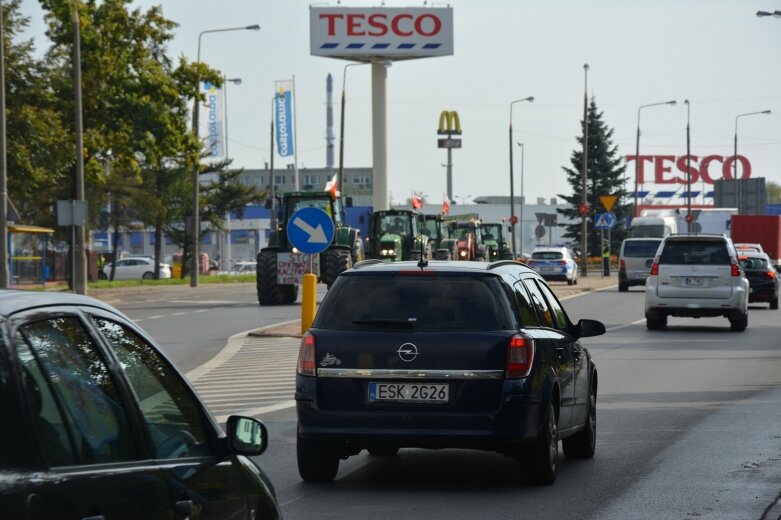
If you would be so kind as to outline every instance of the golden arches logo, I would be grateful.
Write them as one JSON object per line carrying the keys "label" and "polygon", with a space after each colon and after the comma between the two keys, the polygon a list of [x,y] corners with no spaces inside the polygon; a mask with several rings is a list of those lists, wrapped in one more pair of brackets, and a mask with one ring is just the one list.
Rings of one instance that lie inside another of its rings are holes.
{"label": "golden arches logo", "polygon": [[443,135],[450,135],[454,134],[459,135],[462,133],[461,128],[460,119],[456,111],[442,111],[439,120],[438,134]]}

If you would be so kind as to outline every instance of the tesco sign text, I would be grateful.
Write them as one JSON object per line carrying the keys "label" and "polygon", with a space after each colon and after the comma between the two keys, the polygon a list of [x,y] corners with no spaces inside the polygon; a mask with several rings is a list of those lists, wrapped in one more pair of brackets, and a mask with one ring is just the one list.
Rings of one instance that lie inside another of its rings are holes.
{"label": "tesco sign text", "polygon": [[[690,166],[687,168],[687,156],[661,155],[640,155],[640,160],[637,164],[637,174],[636,183],[641,184],[652,182],[659,184],[687,184],[689,175],[691,175],[691,183],[703,182],[707,184],[714,184],[718,179],[733,180],[733,164],[737,161],[737,169],[738,177],[744,179],[750,178],[751,172],[751,165],[748,159],[741,155],[733,156],[709,155],[700,157],[695,155],[690,155]],[[626,155],[626,163],[636,161],[637,155]]]}
{"label": "tesco sign text", "polygon": [[428,13],[416,16],[408,13],[401,13],[391,17],[386,14],[378,13],[368,15],[364,13],[347,14],[331,13],[324,13],[319,15],[321,20],[327,21],[327,36],[345,35],[349,37],[358,36],[382,37],[391,33],[399,37],[409,37],[415,35],[426,37],[432,37],[440,33],[442,26],[442,20],[436,15]]}

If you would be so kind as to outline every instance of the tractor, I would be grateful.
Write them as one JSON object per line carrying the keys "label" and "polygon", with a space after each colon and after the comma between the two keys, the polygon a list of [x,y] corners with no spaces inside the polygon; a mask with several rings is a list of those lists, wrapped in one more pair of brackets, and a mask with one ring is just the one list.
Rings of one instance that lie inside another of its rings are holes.
{"label": "tractor", "polygon": [[446,248],[450,250],[453,259],[457,260],[478,261],[486,261],[486,251],[485,246],[482,242],[481,228],[479,219],[470,219],[468,220],[454,220],[447,222],[447,229],[449,238],[444,241]]}
{"label": "tractor", "polygon": [[369,236],[366,240],[367,244],[366,249],[368,257],[388,262],[407,260],[419,260],[422,254],[424,258],[431,259],[431,245],[428,236],[420,232],[418,214],[408,210],[385,210],[383,211],[376,211],[371,215]]}
{"label": "tractor", "polygon": [[[287,235],[288,220],[298,211],[304,208],[313,207],[323,210],[333,219],[335,229],[333,241],[319,256],[319,281],[326,284],[329,288],[339,275],[356,263],[364,259],[363,244],[359,230],[345,225],[342,203],[339,197],[330,192],[297,191],[284,194],[278,213],[278,225],[270,234],[267,246],[258,253],[256,280],[258,300],[261,305],[277,305],[294,303],[298,295],[298,279],[292,280],[286,272],[279,273],[279,265],[286,266],[293,254],[298,253],[289,241]],[[273,211],[271,201],[267,201],[267,207]],[[348,197],[347,204],[351,202]]]}
{"label": "tractor", "polygon": [[435,215],[420,215],[420,223],[423,234],[427,235],[430,241],[434,260],[451,260],[452,258],[450,250],[446,248],[444,243],[448,236],[445,221],[442,215],[437,214]]}
{"label": "tractor", "polygon": [[499,223],[482,223],[481,228],[481,233],[482,243],[485,248],[487,261],[508,260],[513,259],[513,255],[511,250],[504,238],[503,233],[503,226]]}

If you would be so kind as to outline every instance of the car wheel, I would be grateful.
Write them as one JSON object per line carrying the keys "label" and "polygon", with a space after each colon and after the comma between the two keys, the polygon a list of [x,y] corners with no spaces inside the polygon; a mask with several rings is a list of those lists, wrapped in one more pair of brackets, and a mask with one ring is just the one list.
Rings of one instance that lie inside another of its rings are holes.
{"label": "car wheel", "polygon": [[154,273],[150,272],[145,272],[147,273],[144,273],[142,278],[145,280],[150,280],[154,279]]}
{"label": "car wheel", "polygon": [[575,280],[573,279],[567,279],[567,283],[570,287],[571,286],[575,283]]}
{"label": "car wheel", "polygon": [[596,441],[596,398],[592,391],[589,400],[589,409],[584,429],[571,437],[562,440],[562,444],[564,455],[569,458],[584,459],[593,457],[595,453]]}
{"label": "car wheel", "polygon": [[399,451],[399,447],[395,446],[377,446],[367,449],[368,453],[374,456],[391,456],[396,455]]}
{"label": "car wheel", "polygon": [[737,332],[743,332],[747,328],[748,320],[748,314],[743,314],[733,318],[729,318],[731,330]]}
{"label": "car wheel", "polygon": [[555,481],[558,463],[558,422],[553,404],[549,403],[543,426],[536,440],[524,455],[521,470],[524,478],[529,482],[541,485],[550,485]]}
{"label": "car wheel", "polygon": [[336,453],[328,449],[327,444],[318,441],[308,440],[303,438],[297,433],[297,463],[300,477],[307,482],[328,482],[333,480],[337,474],[339,463],[339,458]]}
{"label": "car wheel", "polygon": [[651,318],[646,315],[647,329],[652,330],[660,330],[667,326],[667,317],[663,316],[658,318]]}
{"label": "car wheel", "polygon": [[778,296],[776,296],[770,303],[770,307],[768,307],[772,310],[776,310],[779,308],[778,305]]}

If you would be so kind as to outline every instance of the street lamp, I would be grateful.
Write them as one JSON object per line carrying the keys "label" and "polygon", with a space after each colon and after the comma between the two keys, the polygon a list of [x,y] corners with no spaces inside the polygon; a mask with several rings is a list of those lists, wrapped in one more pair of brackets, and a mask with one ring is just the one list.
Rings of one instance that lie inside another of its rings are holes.
{"label": "street lamp", "polygon": [[678,103],[674,100],[669,100],[671,101],[660,102],[642,105],[638,108],[637,123],[636,144],[635,167],[634,194],[634,215],[635,217],[639,216],[638,205],[638,181],[640,157],[639,152],[640,134],[641,136],[640,125],[640,121],[641,109],[654,106],[669,105],[673,106]]}
{"label": "street lamp", "polygon": [[737,136],[738,120],[741,117],[764,114],[771,114],[771,110],[763,110],[754,112],[739,114],[735,117],[734,149],[733,154],[733,170],[734,196],[735,204],[738,209],[738,213],[741,214],[741,205],[739,185],[739,181],[737,177],[737,146],[738,140]]}
{"label": "street lamp", "polygon": [[777,10],[773,11],[775,12],[761,11],[757,11],[756,16],[759,17],[763,17],[772,16],[777,18],[781,18],[781,11]]}
{"label": "street lamp", "polygon": [[242,85],[242,78],[227,78],[223,75],[223,102],[224,114],[225,122],[224,120],[225,130],[225,158],[229,160],[229,140],[228,138],[229,134],[228,130],[229,130],[228,124],[227,85],[228,83],[232,83],[235,85]]}
{"label": "street lamp", "polygon": [[344,66],[343,71],[343,78],[341,99],[340,120],[340,133],[339,156],[339,166],[337,180],[337,189],[341,191],[343,195],[345,192],[343,184],[344,164],[344,159],[343,155],[344,149],[345,108],[346,94],[346,75],[348,67],[362,65],[366,65],[367,63],[360,62],[362,63],[349,63]]}
{"label": "street lamp", "polygon": [[[200,230],[199,207],[200,198],[199,189],[199,169],[200,149],[199,126],[199,102],[200,80],[199,80],[195,97],[193,109],[192,124],[192,130],[198,145],[198,151],[193,162],[192,185],[192,201],[193,205],[192,224],[192,252],[190,280],[190,287],[198,287],[199,265],[199,250]],[[260,26],[256,24],[247,26],[230,28],[206,30],[200,32],[198,38],[197,56],[196,63],[200,63],[201,47],[201,39],[204,34],[222,32],[246,30],[251,30],[255,31],[260,30]]]}
{"label": "street lamp", "polygon": [[588,136],[589,132],[588,113],[588,93],[587,84],[589,65],[585,62],[583,66],[584,72],[584,95],[583,118],[583,141],[581,183],[581,202],[579,212],[581,215],[581,250],[582,276],[587,278],[588,272],[588,232],[587,217],[588,213],[587,198],[587,177],[588,155]]}
{"label": "street lamp", "polygon": [[687,226],[687,232],[692,233],[692,219],[693,221],[691,203],[691,174],[690,161],[691,157],[690,144],[690,101],[687,99],[683,100],[687,108],[686,142],[687,164],[687,214],[686,218]]}
{"label": "street lamp", "polygon": [[469,194],[465,196],[460,196],[454,195],[454,198],[459,199],[461,199],[461,205],[464,205],[466,200],[467,199],[473,196],[470,194]]}
{"label": "street lamp", "polygon": [[[236,85],[241,85],[243,79],[239,78],[228,78],[223,75],[223,99],[224,119],[225,159],[229,160],[229,137],[227,84],[232,83]],[[223,269],[229,269],[231,264],[230,262],[232,255],[232,247],[231,222],[230,209],[226,214],[226,236],[224,240],[225,248],[222,252],[221,265]],[[218,242],[222,245],[223,241]]]}
{"label": "street lamp", "polygon": [[524,143],[519,142],[515,143],[521,148],[521,180],[520,209],[520,213],[519,221],[520,223],[519,238],[520,252],[522,258],[523,256],[523,247],[524,241],[523,230],[524,196]]}
{"label": "street lamp", "polygon": [[525,98],[515,100],[510,103],[509,141],[510,179],[510,210],[511,215],[510,219],[512,240],[512,246],[513,258],[516,258],[516,245],[515,230],[516,220],[514,208],[514,185],[513,162],[513,150],[512,146],[513,140],[512,117],[512,108],[517,103],[526,101],[533,102],[535,97],[530,96]]}

